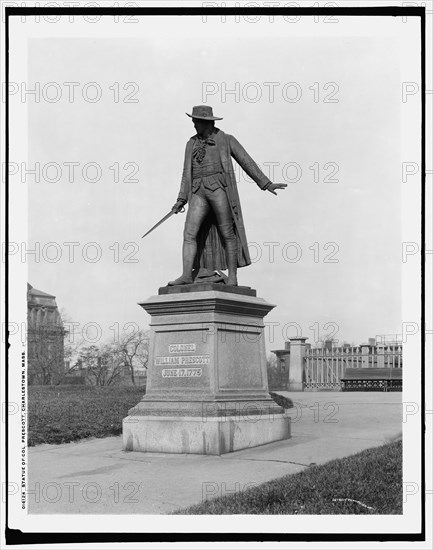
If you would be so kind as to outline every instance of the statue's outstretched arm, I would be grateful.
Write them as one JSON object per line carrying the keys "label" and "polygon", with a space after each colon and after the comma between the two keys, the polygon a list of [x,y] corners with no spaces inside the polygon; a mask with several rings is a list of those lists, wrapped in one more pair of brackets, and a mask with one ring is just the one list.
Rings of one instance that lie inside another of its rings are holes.
{"label": "statue's outstretched arm", "polygon": [[253,181],[263,190],[267,190],[276,195],[276,190],[285,188],[288,184],[279,184],[272,183],[266,175],[265,175],[252,158],[238,141],[233,136],[229,136],[230,142],[231,154],[236,161]]}

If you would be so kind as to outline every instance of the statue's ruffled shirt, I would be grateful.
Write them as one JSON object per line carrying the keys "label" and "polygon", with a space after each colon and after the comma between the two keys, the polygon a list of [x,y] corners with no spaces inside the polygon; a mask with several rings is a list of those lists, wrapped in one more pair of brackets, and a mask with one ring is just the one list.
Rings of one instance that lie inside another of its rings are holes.
{"label": "statue's ruffled shirt", "polygon": [[207,139],[203,139],[198,136],[195,142],[192,154],[193,160],[195,162],[200,165],[206,155],[207,147],[216,145],[215,139],[213,137],[213,132]]}

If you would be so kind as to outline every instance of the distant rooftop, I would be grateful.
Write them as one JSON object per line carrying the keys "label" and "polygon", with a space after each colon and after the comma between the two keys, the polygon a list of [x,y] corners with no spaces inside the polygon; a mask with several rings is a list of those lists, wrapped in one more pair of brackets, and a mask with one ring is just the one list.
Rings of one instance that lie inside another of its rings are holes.
{"label": "distant rooftop", "polygon": [[376,335],[376,342],[379,344],[401,344],[403,340],[402,335],[403,334],[390,334],[386,335]]}
{"label": "distant rooftop", "polygon": [[40,290],[36,289],[28,283],[27,286],[27,301],[29,305],[41,305],[46,306],[57,307],[55,296]]}

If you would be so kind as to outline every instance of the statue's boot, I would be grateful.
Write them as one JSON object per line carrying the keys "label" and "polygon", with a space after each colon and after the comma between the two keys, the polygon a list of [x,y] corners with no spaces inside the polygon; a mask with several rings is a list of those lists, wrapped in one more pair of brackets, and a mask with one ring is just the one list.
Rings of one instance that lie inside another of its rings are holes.
{"label": "statue's boot", "polygon": [[182,285],[191,284],[193,283],[192,277],[186,277],[183,275],[180,276],[180,277],[172,281],[170,281],[168,282],[168,286]]}
{"label": "statue's boot", "polygon": [[235,236],[233,233],[233,237],[226,239],[225,244],[225,248],[227,260],[228,270],[228,279],[226,284],[236,286],[238,285],[237,276],[237,241]]}
{"label": "statue's boot", "polygon": [[238,286],[237,275],[237,266],[235,263],[235,266],[230,267],[230,264],[229,267],[227,283],[225,284],[236,286]]}
{"label": "statue's boot", "polygon": [[181,276],[173,281],[169,281],[168,284],[170,286],[192,284],[193,280],[192,275],[193,265],[196,253],[196,244],[192,243],[184,242],[183,247],[183,272]]}

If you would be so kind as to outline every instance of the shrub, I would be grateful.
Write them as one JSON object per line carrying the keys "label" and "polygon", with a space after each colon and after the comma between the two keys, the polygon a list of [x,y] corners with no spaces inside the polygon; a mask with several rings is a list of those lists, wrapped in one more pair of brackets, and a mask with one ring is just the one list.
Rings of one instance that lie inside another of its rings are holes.
{"label": "shrub", "polygon": [[67,385],[63,386],[29,386],[28,413],[28,445],[32,446],[43,443],[59,444],[77,440],[87,437],[103,437],[120,434],[122,430],[122,419],[128,415],[128,410],[134,407],[140,400],[145,391],[145,387],[126,386],[120,387],[103,387]]}

